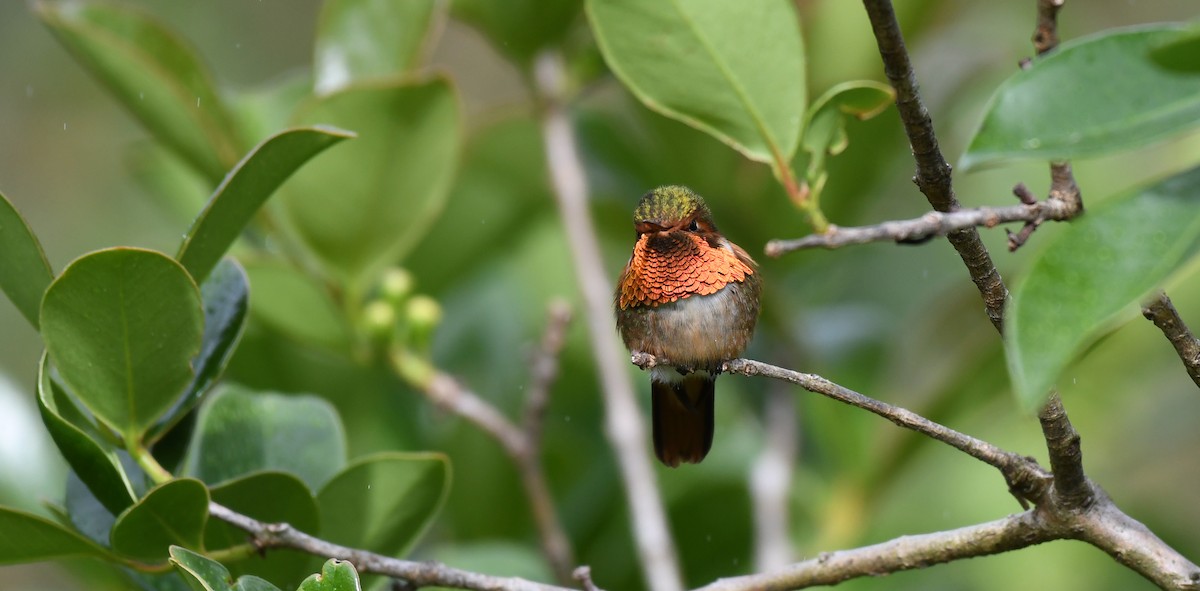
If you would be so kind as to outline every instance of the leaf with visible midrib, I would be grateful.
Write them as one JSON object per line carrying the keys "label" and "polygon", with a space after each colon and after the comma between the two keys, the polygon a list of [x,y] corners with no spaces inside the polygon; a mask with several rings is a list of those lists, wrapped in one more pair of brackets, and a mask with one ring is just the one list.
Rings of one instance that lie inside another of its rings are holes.
{"label": "leaf with visible midrib", "polygon": [[113,248],[87,254],[72,262],[46,291],[41,308],[41,330],[51,359],[72,392],[100,420],[122,434],[127,442],[139,441],[146,429],[168,410],[193,377],[191,362],[200,349],[203,327],[203,312],[199,289],[178,262],[158,252],[132,248]]}
{"label": "leaf with visible midrib", "polygon": [[726,142],[755,161],[788,163],[797,148],[806,102],[804,52],[796,10],[788,0],[588,0],[587,9],[594,34],[607,63],[622,82],[649,108],[698,128]]}
{"label": "leaf with visible midrib", "polygon": [[1143,189],[1102,203],[1071,224],[1038,255],[1025,279],[1015,288],[1006,316],[1005,347],[1010,376],[1019,401],[1026,409],[1036,409],[1076,354],[1102,334],[1136,315],[1136,304],[1196,253],[1200,237],[1200,168],[1195,168]]}
{"label": "leaf with visible midrib", "polygon": [[1176,71],[1157,63],[1154,51],[1186,36],[1183,24],[1156,24],[1107,31],[1067,43],[1045,57],[1034,61],[1029,69],[1017,72],[1000,86],[989,103],[983,121],[960,162],[963,169],[1014,159],[1062,160],[1106,154],[1143,145],[1200,125],[1200,72]]}

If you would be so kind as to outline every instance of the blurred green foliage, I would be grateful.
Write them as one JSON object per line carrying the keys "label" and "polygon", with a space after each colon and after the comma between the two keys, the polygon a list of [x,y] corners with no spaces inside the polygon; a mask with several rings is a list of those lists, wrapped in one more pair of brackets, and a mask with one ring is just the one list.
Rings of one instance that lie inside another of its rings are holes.
{"label": "blurred green foliage", "polygon": [[[563,47],[579,98],[572,107],[608,271],[615,277],[631,247],[629,213],[639,194],[658,184],[685,183],[707,197],[723,232],[755,254],[768,239],[800,236],[809,223],[771,173],[711,136],[646,108],[605,69],[580,1],[517,2],[507,12],[484,0],[410,6],[419,38],[387,46],[382,60],[336,47],[387,34],[345,18],[340,2],[221,2],[186,5],[128,1],[163,28],[73,4],[0,5],[0,185],[40,239],[55,271],[84,253],[120,243],[176,253],[182,234],[225,173],[252,147],[291,124],[335,124],[359,132],[286,182],[234,247],[250,287],[249,318],[216,342],[238,342],[223,378],[235,388],[280,393],[241,402],[282,434],[295,417],[317,422],[346,448],[315,435],[306,451],[336,456],[326,471],[301,482],[275,471],[284,452],[306,449],[267,430],[237,436],[264,447],[256,465],[210,479],[189,451],[237,424],[220,420],[217,403],[238,403],[237,390],[213,397],[193,423],[153,393],[155,407],[182,421],[154,449],[167,468],[202,478],[227,505],[337,532],[338,540],[438,560],[495,573],[547,578],[522,488],[504,452],[474,426],[438,411],[372,354],[362,309],[383,291],[380,269],[400,262],[413,282],[402,298],[431,296],[443,313],[428,347],[411,331],[396,336],[511,416],[519,412],[529,380],[526,353],[538,343],[549,300],[580,300],[550,189],[528,82],[533,55],[547,46]],[[748,356],[813,372],[1018,452],[1043,456],[1037,422],[1014,402],[1001,346],[958,259],[942,240],[917,247],[882,244],[761,261],[766,288],[760,329]],[[789,523],[798,556],[996,518],[1018,509],[994,470],[854,409],[796,391],[802,434]],[[1200,554],[1200,510],[1191,493],[1200,473],[1195,389],[1156,328],[1136,322],[1100,341],[1057,384],[1084,442],[1088,472],[1128,511],[1189,557]],[[5,440],[7,431],[47,439],[31,408],[59,418],[55,440],[111,445],[86,417],[68,417],[51,375],[36,379],[42,340],[26,323],[28,302],[0,306],[0,385],[0,422],[0,504],[54,516],[39,500],[66,507],[80,531],[107,533],[128,492],[143,498],[122,516],[131,524],[163,499],[195,503],[196,481],[179,479],[147,496],[147,477],[121,452],[85,452],[90,460],[128,474],[129,482],[66,480],[63,462],[51,446]],[[574,323],[547,417],[544,462],[576,555],[605,589],[642,589],[617,471],[600,429],[603,412],[585,326]],[[988,97],[1031,51],[1032,5],[928,0],[898,6],[923,91],[947,154],[954,160],[978,126]],[[722,380],[717,443],[704,464],[658,473],[689,585],[753,569],[748,467],[763,444],[762,402],[769,384],[747,378]],[[870,121],[846,120],[844,150],[824,163],[821,207],[831,222],[847,226],[918,215],[928,207],[909,182],[913,165],[896,114],[889,109]],[[1014,553],[844,585],[851,589],[1007,589],[1019,586],[1124,589],[1145,583],[1093,548],[1064,541]],[[798,2],[808,83],[799,96],[815,97],[845,80],[883,79],[869,26],[858,2]],[[1200,138],[1192,134],[1132,152],[1074,163],[1088,205],[1194,165],[1200,157]],[[128,589],[160,582],[113,572],[93,558],[0,568],[0,589]],[[1066,39],[1115,26],[1191,17],[1187,5],[1110,2],[1069,4],[1061,19]],[[1037,161],[955,176],[958,195],[967,206],[1007,204],[1012,184],[1046,185],[1046,166]],[[54,522],[5,511],[0,522],[62,541],[23,557],[108,552]],[[317,517],[362,505],[358,481],[386,482],[392,491],[418,490],[416,515],[373,505],[374,514],[340,515],[332,530]],[[1006,254],[997,229],[983,234],[1003,274],[1019,283],[1032,256],[1069,229],[1047,226],[1020,253]],[[231,569],[294,587],[297,569],[319,570],[315,560]],[[248,479],[271,481],[287,501],[265,508],[246,490]],[[408,539],[349,524],[375,522],[383,513],[410,524]],[[1187,319],[1200,282],[1182,275],[1171,294]],[[107,425],[141,435],[150,424],[140,418]],[[195,570],[212,567],[182,550],[172,560]],[[85,76],[70,54],[101,75],[112,93]],[[774,169],[811,170],[804,152]],[[229,531],[207,530],[209,549],[229,543]],[[113,539],[113,549],[138,554],[141,542]],[[194,545],[200,531],[187,522],[178,541]],[[101,485],[114,492],[100,502],[87,491]],[[153,52],[119,42],[131,33]],[[56,25],[62,45],[35,18]],[[423,456],[381,450],[442,452]]]}

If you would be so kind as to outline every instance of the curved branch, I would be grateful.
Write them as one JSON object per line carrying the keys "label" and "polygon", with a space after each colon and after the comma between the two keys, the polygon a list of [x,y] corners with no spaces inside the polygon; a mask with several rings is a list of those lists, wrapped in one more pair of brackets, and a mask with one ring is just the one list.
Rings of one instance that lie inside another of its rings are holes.
{"label": "curved branch", "polygon": [[262,550],[277,548],[290,548],[306,552],[313,555],[350,561],[359,572],[379,574],[403,580],[415,587],[435,586],[484,591],[573,591],[569,588],[545,584],[514,577],[497,577],[453,568],[437,562],[417,562],[393,558],[332,543],[304,533],[285,523],[263,523],[216,503],[209,503],[210,515],[237,527],[250,534],[255,545]]}

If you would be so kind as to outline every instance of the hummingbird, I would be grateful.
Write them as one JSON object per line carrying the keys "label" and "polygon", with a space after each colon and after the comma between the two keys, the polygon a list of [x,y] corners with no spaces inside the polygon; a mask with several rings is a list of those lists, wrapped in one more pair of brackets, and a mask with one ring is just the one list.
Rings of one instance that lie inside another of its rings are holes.
{"label": "hummingbird", "polygon": [[658,460],[669,466],[700,462],[710,450],[714,429],[714,385],[723,363],[740,355],[750,340],[757,322],[761,284],[756,263],[744,250],[721,235],[703,198],[685,186],[662,186],[642,195],[632,218],[637,238],[630,258],[618,280],[614,301],[617,328],[628,350],[652,355],[672,365],[657,365],[651,369],[653,443]]}

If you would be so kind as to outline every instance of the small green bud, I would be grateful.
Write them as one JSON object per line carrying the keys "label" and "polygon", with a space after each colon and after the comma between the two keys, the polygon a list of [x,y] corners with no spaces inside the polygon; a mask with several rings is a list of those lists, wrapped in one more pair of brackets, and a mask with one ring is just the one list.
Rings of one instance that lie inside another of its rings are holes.
{"label": "small green bud", "polygon": [[361,320],[364,331],[372,343],[385,346],[390,343],[394,335],[397,322],[397,317],[395,309],[390,303],[381,299],[377,299],[368,303],[363,310]]}
{"label": "small green bud", "polygon": [[398,308],[412,291],[414,281],[411,274],[403,268],[390,267],[379,277],[378,288],[379,296],[394,306]]}
{"label": "small green bud", "polygon": [[414,350],[423,352],[428,351],[431,344],[433,332],[441,321],[442,311],[439,303],[431,297],[423,295],[415,295],[407,302],[406,311],[406,323],[408,331],[408,341]]}

